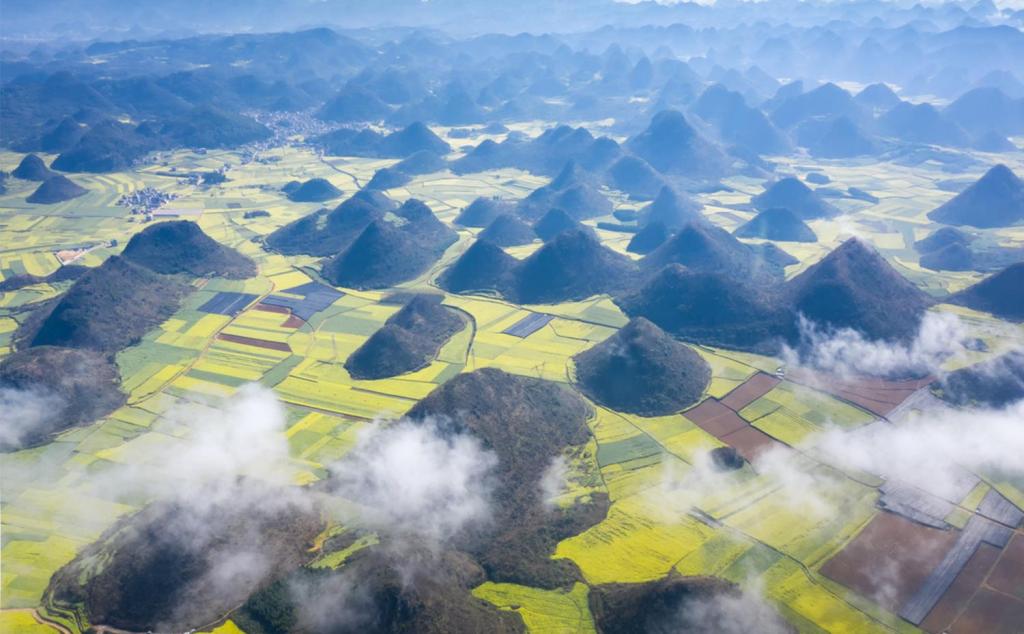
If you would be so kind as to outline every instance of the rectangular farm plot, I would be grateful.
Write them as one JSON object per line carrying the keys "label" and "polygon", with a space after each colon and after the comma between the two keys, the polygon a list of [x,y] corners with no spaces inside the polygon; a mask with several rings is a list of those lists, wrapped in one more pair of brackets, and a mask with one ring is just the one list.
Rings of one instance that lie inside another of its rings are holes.
{"label": "rectangular farm plot", "polygon": [[[803,488],[794,486],[779,486],[776,478],[757,476],[738,488],[736,502],[723,495],[701,502],[701,508],[717,519],[811,567],[829,558],[846,544],[852,536],[876,514],[873,489],[853,483],[838,481],[819,497],[807,497]],[[816,477],[823,476],[827,471],[820,467],[815,473]],[[842,513],[830,511],[842,508]]]}
{"label": "rectangular farm plot", "polygon": [[219,292],[215,296],[199,307],[199,311],[207,313],[231,316],[236,316],[258,297],[257,295],[237,292]]}
{"label": "rectangular farm plot", "polygon": [[977,507],[979,513],[1000,523],[1015,528],[1019,527],[1024,519],[1024,513],[997,491],[990,489]]}
{"label": "rectangular farm plot", "polygon": [[[27,608],[37,605],[48,585],[51,574],[72,559],[77,551],[85,543],[57,535],[44,536],[40,533],[28,534],[31,539],[8,539],[0,552],[3,565],[2,606],[5,610],[9,608]],[[21,632],[33,632],[30,628],[4,630],[4,621],[0,621],[0,631]],[[53,631],[47,626],[38,625],[38,633],[43,634]],[[5,524],[4,528],[10,534],[14,533],[15,526]],[[34,620],[29,616],[29,621],[34,624]]]}
{"label": "rectangular farm plot", "polygon": [[522,308],[515,308],[515,309],[505,313],[499,317],[487,323],[478,323],[478,329],[484,331],[495,333],[507,334],[509,336],[514,336],[506,332],[506,329],[511,328],[522,320],[540,313],[534,313]]}
{"label": "rectangular farm plot", "polygon": [[189,337],[204,339],[211,337],[216,331],[228,324],[230,320],[228,315],[217,313],[204,315],[194,323],[182,334]]}
{"label": "rectangular farm plot", "polygon": [[397,307],[384,307],[391,309],[387,314],[378,314],[371,308],[377,305],[369,305],[345,311],[339,314],[335,314],[324,320],[320,328],[320,332],[342,335],[356,335],[363,338],[368,337],[378,330],[392,313],[397,312]]}
{"label": "rectangular farm plot", "polygon": [[988,579],[988,585],[1004,594],[1024,600],[1024,579],[1021,578],[1024,571],[1024,534],[1017,532],[1011,539],[1008,545],[1003,549],[1003,553]]}
{"label": "rectangular farm plot", "polygon": [[288,357],[287,353],[281,351],[241,344],[218,338],[210,347],[204,357],[194,364],[193,369],[249,381],[257,380]]}
{"label": "rectangular farm plot", "polygon": [[242,314],[223,330],[225,333],[279,342],[286,341],[295,334],[294,329],[284,328],[282,316],[276,314],[258,310],[250,310]]}
{"label": "rectangular farm plot", "polygon": [[220,340],[243,345],[283,352],[291,353],[291,349],[288,343],[271,341],[233,334],[221,333],[218,337]]}
{"label": "rectangular farm plot", "polygon": [[[334,365],[312,361],[308,358],[296,366],[287,377],[274,387],[284,402],[350,417],[369,419],[379,416],[401,415],[411,407],[423,392],[412,398],[383,392],[391,387],[398,387],[398,392],[406,385],[395,386],[393,381],[381,381],[377,391],[362,389],[350,383],[346,372]],[[425,384],[422,389],[429,389],[431,385]]]}
{"label": "rectangular farm plot", "polygon": [[221,382],[208,380],[191,375],[180,375],[166,389],[167,393],[180,396],[187,399],[194,399],[196,394],[206,397],[222,398],[229,396],[234,392],[234,388]]}
{"label": "rectangular farm plot", "polygon": [[1018,600],[986,588],[982,587],[974,596],[964,612],[960,615],[949,630],[951,634],[970,634],[976,632],[983,632],[987,634],[1019,634],[1021,630],[1021,625],[1024,621],[1024,601]]}
{"label": "rectangular farm plot", "polygon": [[492,300],[478,297],[466,296],[451,296],[445,302],[465,311],[472,316],[480,330],[491,328],[492,324],[504,319],[513,314],[518,313],[520,309],[497,300]]}
{"label": "rectangular farm plot", "polygon": [[291,315],[291,310],[284,306],[276,305],[272,303],[262,302],[254,306],[254,310],[273,313],[283,315]]}
{"label": "rectangular farm plot", "polygon": [[328,286],[314,282],[310,282],[300,286],[284,290],[281,294],[268,295],[260,304],[288,309],[291,313],[304,321],[308,321],[313,315],[325,309],[346,294]]}
{"label": "rectangular farm plot", "polygon": [[681,559],[674,567],[676,571],[685,576],[705,576],[712,575],[721,577],[736,563],[753,550],[764,547],[756,546],[725,531],[717,533],[699,548]]}
{"label": "rectangular farm plot", "polygon": [[502,333],[521,338],[525,338],[547,325],[554,317],[543,313],[531,313],[505,329]]}
{"label": "rectangular farm plot", "polygon": [[855,591],[866,598],[877,600],[886,608],[894,611],[912,597],[955,544],[959,532],[928,527],[884,511],[877,514],[846,547],[822,566],[821,574]]}
{"label": "rectangular farm plot", "polygon": [[277,320],[281,328],[288,329],[298,329],[307,323],[306,321],[291,312],[288,308],[261,303],[253,308],[258,311],[270,313],[281,316]]}
{"label": "rectangular farm plot", "polygon": [[691,464],[697,459],[698,455],[724,445],[721,441],[704,430],[693,425],[693,428],[660,441],[668,452]]}
{"label": "rectangular farm plot", "polygon": [[663,451],[660,445],[645,433],[640,433],[630,437],[606,443],[600,443],[598,448],[597,457],[598,464],[603,467],[613,464],[621,463],[660,455]]}
{"label": "rectangular farm plot", "polygon": [[555,557],[572,559],[579,566],[588,582],[596,584],[615,582],[644,582],[662,577],[684,557],[699,548],[715,534],[713,529],[693,518],[686,516],[674,521],[662,521],[663,512],[652,507],[637,495],[614,503],[603,521],[580,534],[560,542],[556,548]]}
{"label": "rectangular farm plot", "polygon": [[1006,475],[989,480],[992,487],[1009,500],[1013,502],[1018,508],[1024,509],[1024,484],[1016,481],[1010,481],[1010,475]]}
{"label": "rectangular farm plot", "polygon": [[735,412],[714,399],[707,399],[695,407],[685,411],[683,415],[698,426],[720,439],[744,427],[750,426],[747,422],[738,416]]}
{"label": "rectangular farm plot", "polygon": [[880,488],[881,496],[878,503],[880,507],[902,516],[917,523],[936,528],[946,528],[947,524],[944,519],[954,510],[954,504],[916,487],[904,484],[897,481],[887,481]]}
{"label": "rectangular farm plot", "polygon": [[924,630],[933,634],[948,631],[953,622],[965,609],[1000,555],[1000,550],[992,545],[982,543],[978,548],[936,605],[931,610],[920,626]]}
{"label": "rectangular farm plot", "polygon": [[796,615],[807,626],[800,631],[859,634],[869,632],[887,631],[892,628],[886,628],[869,614],[845,601],[827,584],[827,580],[810,575],[789,558],[782,558],[762,574],[767,598],[783,606],[788,615]]}
{"label": "rectangular farm plot", "polygon": [[739,386],[755,372],[754,368],[742,364],[726,356],[716,353],[710,349],[700,346],[692,347],[711,367],[712,384],[708,386],[708,394],[717,398],[721,398]]}
{"label": "rectangular farm plot", "polygon": [[590,424],[594,436],[599,444],[608,444],[629,438],[636,434],[636,428],[625,415],[599,407],[595,407],[595,418]]}
{"label": "rectangular farm plot", "polygon": [[[758,417],[752,421],[752,425],[770,436],[790,446],[798,446],[811,436],[820,431],[819,427],[810,423],[783,407],[779,407],[765,415]],[[748,417],[746,408],[743,413],[744,418]]]}
{"label": "rectangular farm plot", "polygon": [[876,420],[876,416],[861,408],[842,401],[827,393],[788,381],[782,381],[761,398],[747,406],[741,414],[748,420],[755,422],[757,418],[779,407],[808,423],[817,426],[835,425],[844,428],[856,428]]}
{"label": "rectangular farm plot", "polygon": [[291,263],[282,257],[280,264],[281,272],[269,274],[268,278],[275,289],[294,289],[302,286],[312,280],[304,273],[298,270],[293,269]]}
{"label": "rectangular farm plot", "polygon": [[933,376],[915,380],[893,381],[871,378],[862,378],[846,379],[834,376],[813,375],[806,370],[797,370],[789,373],[787,378],[801,384],[820,389],[863,408],[880,416],[886,416],[916,391],[934,382]]}
{"label": "rectangular farm plot", "polygon": [[762,455],[779,445],[774,439],[755,427],[748,425],[719,438],[724,442],[736,449],[748,462],[754,462]]}
{"label": "rectangular farm plot", "polygon": [[663,449],[684,461],[691,464],[696,460],[698,454],[706,452],[720,444],[716,439],[680,415],[675,415],[651,418],[627,415],[634,425],[657,442]]}
{"label": "rectangular farm plot", "polygon": [[1001,548],[1007,544],[1011,535],[1010,529],[975,515],[958,535],[957,541],[943,559],[931,572],[928,577],[917,591],[900,609],[899,615],[914,624],[920,624],[954,582],[976,550],[983,542]]}
{"label": "rectangular farm plot", "polygon": [[745,407],[765,395],[781,382],[779,378],[759,372],[721,399],[721,403],[734,411],[738,412]]}
{"label": "rectangular farm plot", "polygon": [[562,318],[555,318],[550,323],[551,328],[558,337],[566,339],[570,339],[583,340],[596,343],[604,340],[616,332],[616,330],[605,326],[569,320]]}
{"label": "rectangular farm plot", "polygon": [[[782,443],[753,426],[724,404],[716,399],[710,398],[683,414],[686,418],[721,441],[733,447],[748,461],[756,460],[760,456],[774,447],[785,447]],[[746,397],[733,401],[740,404]]]}

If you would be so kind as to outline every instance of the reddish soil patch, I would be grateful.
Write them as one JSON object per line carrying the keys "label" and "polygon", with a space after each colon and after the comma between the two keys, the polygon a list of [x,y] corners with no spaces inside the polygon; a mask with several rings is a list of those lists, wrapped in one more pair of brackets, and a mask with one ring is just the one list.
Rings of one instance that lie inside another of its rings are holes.
{"label": "reddish soil patch", "polygon": [[267,312],[282,314],[292,314],[289,308],[281,306],[276,306],[268,304],[260,303],[255,306],[256,310]]}
{"label": "reddish soil patch", "polygon": [[295,329],[300,327],[306,323],[302,319],[295,315],[290,315],[286,321],[282,325],[282,327]]}
{"label": "reddish soil patch", "polygon": [[706,431],[719,438],[729,434],[749,425],[746,421],[739,417],[735,412],[714,399],[709,398],[697,406],[684,412],[684,416]]}
{"label": "reddish soil patch", "polygon": [[960,531],[936,529],[917,524],[892,513],[880,512],[848,545],[821,568],[821,574],[894,611],[912,597],[932,571],[943,559],[958,537]]}
{"label": "reddish soil patch", "polygon": [[999,591],[1024,601],[1024,536],[1020,533],[1015,533],[1011,540],[1004,549],[1001,557],[988,579],[987,585]]}
{"label": "reddish soil patch", "polygon": [[829,375],[815,373],[802,369],[791,371],[787,377],[795,382],[827,392],[881,416],[886,416],[912,394],[933,382],[935,377],[926,377],[922,379],[891,381],[875,378],[865,378],[847,379]]}
{"label": "reddish soil patch", "polygon": [[781,447],[785,446],[755,427],[745,426],[719,439],[736,449],[748,462],[752,462],[762,454],[774,447]]}
{"label": "reddish soil patch", "polygon": [[721,401],[723,405],[737,412],[767,393],[781,382],[779,378],[759,372],[742,384],[728,393]]}
{"label": "reddish soil patch", "polygon": [[755,459],[767,450],[775,446],[785,446],[758,429],[752,426],[734,411],[715,399],[709,398],[697,406],[685,412],[684,416],[709,433],[735,449],[749,462]]}
{"label": "reddish soil patch", "polygon": [[975,594],[967,608],[960,616],[949,630],[953,634],[1020,634],[1024,623],[1024,602],[983,587]]}
{"label": "reddish soil patch", "polygon": [[243,336],[227,334],[221,333],[218,338],[225,341],[267,349],[275,350],[285,352],[291,352],[290,346],[284,342],[276,342],[252,338]]}
{"label": "reddish soil patch", "polygon": [[1000,555],[1000,549],[987,543],[982,542],[947,590],[921,623],[920,628],[932,634],[938,634],[947,630],[956,618],[967,605]]}
{"label": "reddish soil patch", "polygon": [[[848,390],[838,389],[833,391],[834,395],[880,416],[886,416],[911,395],[912,391],[902,392],[904,393],[882,395],[878,392],[871,392],[870,395]],[[892,400],[882,400],[889,397]]]}

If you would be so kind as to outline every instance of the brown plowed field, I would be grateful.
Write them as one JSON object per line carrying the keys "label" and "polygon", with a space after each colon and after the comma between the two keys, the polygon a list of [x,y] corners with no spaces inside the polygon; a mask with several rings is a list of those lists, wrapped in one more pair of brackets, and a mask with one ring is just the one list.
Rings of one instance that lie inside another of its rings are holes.
{"label": "brown plowed field", "polygon": [[999,591],[1024,601],[1024,534],[1017,532],[1003,550],[1002,555],[986,584]]}
{"label": "brown plowed field", "polygon": [[737,412],[767,393],[781,382],[779,378],[759,372],[739,386],[728,393],[721,401],[723,405]]}
{"label": "brown plowed field", "polygon": [[821,569],[823,575],[875,601],[894,612],[914,594],[956,541],[959,531],[935,529],[921,525],[889,512],[880,512],[845,548],[829,560]]}
{"label": "brown plowed field", "polygon": [[893,381],[875,378],[843,378],[835,376],[815,373],[802,369],[795,369],[786,376],[795,382],[827,392],[881,416],[886,416],[916,391],[934,382],[934,377],[927,377],[920,379]]}
{"label": "brown plowed field", "polygon": [[741,418],[733,411],[715,399],[709,398],[697,406],[684,412],[684,416],[703,429],[720,439],[726,435],[749,425],[746,421]]}
{"label": "brown plowed field", "polygon": [[259,303],[255,307],[256,310],[267,312],[283,314],[289,314],[292,312],[287,307],[270,305],[270,304]]}
{"label": "brown plowed field", "polygon": [[275,350],[285,352],[291,352],[290,346],[284,342],[277,342],[258,339],[243,336],[221,333],[218,338],[225,341],[267,349]]}
{"label": "brown plowed field", "polygon": [[747,425],[719,439],[736,449],[748,462],[752,462],[764,453],[777,446],[783,446],[774,439],[755,427]]}
{"label": "brown plowed field", "polygon": [[983,587],[975,594],[967,608],[960,616],[949,630],[953,634],[1020,634],[1024,629],[1024,602]]}

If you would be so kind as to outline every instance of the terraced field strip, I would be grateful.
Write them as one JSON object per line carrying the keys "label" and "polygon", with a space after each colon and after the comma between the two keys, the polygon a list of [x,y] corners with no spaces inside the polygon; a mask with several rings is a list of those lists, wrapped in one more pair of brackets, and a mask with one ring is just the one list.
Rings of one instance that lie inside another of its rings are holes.
{"label": "terraced field strip", "polygon": [[224,333],[222,332],[216,336],[220,340],[239,344],[291,353],[291,348],[286,342],[277,342],[243,336]]}
{"label": "terraced field strip", "polygon": [[[223,323],[214,325],[196,355],[190,357],[188,361],[182,361],[181,365],[166,366],[133,390],[129,398],[129,405],[138,404],[182,378],[198,365],[204,361],[207,355],[216,345],[217,341],[223,341],[228,345],[251,345],[247,342],[233,341],[229,338],[221,339],[220,335],[234,323],[239,313],[228,316],[230,318]],[[271,287],[266,293],[259,295],[253,295],[252,300],[247,300],[246,305],[258,300],[273,291],[273,282]],[[217,298],[221,293],[228,293],[230,297],[247,294],[230,291],[222,291],[213,297]],[[241,300],[235,299],[215,307],[225,307]]]}

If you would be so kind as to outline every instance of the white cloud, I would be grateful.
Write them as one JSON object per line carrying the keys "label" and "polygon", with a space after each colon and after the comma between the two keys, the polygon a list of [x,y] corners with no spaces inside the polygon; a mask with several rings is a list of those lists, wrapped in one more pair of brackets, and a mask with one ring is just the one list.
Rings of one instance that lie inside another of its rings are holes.
{"label": "white cloud", "polygon": [[[795,451],[781,448],[763,453],[752,466],[768,486],[777,487],[772,498],[801,513],[823,518],[842,511],[835,506],[842,503],[844,488],[841,475],[821,465],[847,473],[867,472],[895,482],[911,485],[953,502],[962,494],[965,472],[1020,478],[1024,475],[1024,400],[1002,409],[959,410],[935,403],[925,411],[911,411],[896,423],[878,422],[853,431],[833,426],[810,438]],[[649,492],[652,497],[652,507],[675,518],[699,505],[706,496],[720,493],[737,482],[735,472],[717,472],[706,452],[699,452],[692,466],[682,468],[674,463],[666,463],[661,483]]]}
{"label": "white cloud", "polygon": [[312,579],[299,578],[291,581],[288,589],[297,608],[296,616],[300,630],[314,632],[341,631],[357,631],[366,629],[374,613],[374,607],[365,585],[361,585],[358,579],[353,579],[353,573],[344,571],[328,576]]}
{"label": "white cloud", "polygon": [[1016,477],[1024,476],[1024,400],[1001,410],[957,410],[942,406],[924,412],[908,414],[908,419],[898,424],[878,423],[854,433],[834,429],[812,439],[817,452],[825,456],[838,468],[865,471],[910,484],[946,498],[958,490],[957,482],[963,469],[978,473],[1001,473]]}
{"label": "white cloud", "polygon": [[[816,518],[824,518],[838,511],[830,500],[838,484],[835,478],[818,469],[810,461],[789,449],[781,448],[762,453],[751,466],[762,481],[766,491],[771,490],[772,499],[793,511]],[[671,521],[701,506],[706,499],[719,497],[732,486],[743,487],[747,476],[740,471],[723,471],[716,466],[711,458],[709,446],[707,451],[700,451],[695,454],[692,465],[670,462],[664,463],[660,484],[647,491],[651,508],[655,510],[662,521]]]}
{"label": "white cloud", "polygon": [[678,632],[690,631],[711,632],[718,634],[746,634],[754,632],[761,634],[787,634],[790,630],[774,609],[764,598],[760,580],[749,580],[738,593],[719,593],[707,600],[694,600],[685,602],[679,614]]}
{"label": "white cloud", "polygon": [[65,405],[64,400],[55,394],[40,390],[25,390],[13,388],[0,388],[0,449],[7,447],[18,447],[21,441],[34,432],[47,427],[56,413],[61,411]]}
{"label": "white cloud", "polygon": [[839,511],[835,504],[835,494],[839,485],[835,477],[816,467],[813,463],[802,457],[795,454],[792,450],[779,446],[759,455],[753,465],[757,472],[778,488],[773,494],[775,500],[783,501],[787,507],[806,516],[822,520]]}
{"label": "white cloud", "polygon": [[333,492],[358,504],[358,515],[353,522],[401,541],[412,538],[420,546],[437,546],[456,535],[469,525],[486,521],[490,514],[489,502],[491,486],[490,472],[498,462],[494,454],[483,449],[476,439],[464,434],[443,434],[433,422],[417,423],[402,421],[390,425],[378,424],[363,434],[355,448],[332,468]]}
{"label": "white cloud", "polygon": [[[183,499],[194,505],[203,499],[214,505],[219,497],[232,497],[239,477],[249,477],[280,486],[290,485],[294,468],[290,463],[288,442],[285,433],[287,420],[284,408],[272,390],[259,384],[245,384],[230,398],[207,404],[186,404],[166,412],[165,418],[181,437],[177,443],[135,444],[132,448],[132,464],[113,470],[96,483],[114,492],[119,490],[136,498]],[[204,492],[203,496],[192,495],[199,490]]]}
{"label": "white cloud", "polygon": [[799,350],[785,348],[782,355],[789,366],[804,366],[842,376],[868,375],[879,376],[934,374],[940,372],[942,363],[967,353],[968,331],[959,318],[952,314],[929,312],[923,318],[917,336],[908,345],[867,339],[859,332],[851,329],[843,329],[833,332],[825,332],[801,315],[800,322],[801,346]]}
{"label": "white cloud", "polygon": [[556,499],[568,490],[568,463],[566,459],[562,454],[554,458],[545,470],[540,480],[541,498],[544,503],[549,506],[554,506]]}

